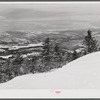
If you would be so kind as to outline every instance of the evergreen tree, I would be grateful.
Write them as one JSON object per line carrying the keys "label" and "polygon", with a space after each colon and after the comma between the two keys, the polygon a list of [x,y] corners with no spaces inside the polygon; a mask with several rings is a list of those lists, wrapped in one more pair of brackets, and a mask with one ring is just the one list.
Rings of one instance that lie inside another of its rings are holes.
{"label": "evergreen tree", "polygon": [[76,51],[74,50],[73,54],[72,55],[72,59],[74,60],[78,58],[78,55]]}
{"label": "evergreen tree", "polygon": [[14,56],[13,63],[14,65],[18,65],[22,64],[23,60],[22,55],[21,57],[21,53],[17,52],[12,56]]}
{"label": "evergreen tree", "polygon": [[65,63],[66,65],[66,56],[67,56],[64,50],[63,49],[60,44],[55,43],[54,50],[54,55],[53,59],[54,57],[54,61],[56,64],[56,68],[62,67]]}
{"label": "evergreen tree", "polygon": [[49,56],[50,52],[50,41],[48,37],[44,42],[43,44],[43,48],[42,55],[44,59],[44,60],[49,61],[50,60]]}
{"label": "evergreen tree", "polygon": [[43,67],[43,68],[40,69],[44,70],[50,70],[51,66],[50,67],[52,57],[51,48],[51,42],[49,38],[46,38],[43,44],[43,50],[41,54],[41,59]]}
{"label": "evergreen tree", "polygon": [[72,56],[73,56],[71,52],[67,52],[66,57],[66,59],[67,63],[71,61],[72,61]]}
{"label": "evergreen tree", "polygon": [[55,43],[54,52],[57,54],[55,55],[60,55],[60,47],[56,44]]}
{"label": "evergreen tree", "polygon": [[41,70],[41,72],[46,71],[50,71],[48,70],[61,67],[65,64],[66,60],[65,62],[66,56],[65,58],[65,53],[61,47],[55,42],[54,41],[49,39],[50,38],[46,38],[46,39],[43,44],[43,49],[41,54],[41,58],[37,61],[39,62],[37,65],[36,69],[40,72]]}
{"label": "evergreen tree", "polygon": [[57,44],[55,44],[54,51],[56,57],[56,61],[57,59],[58,63],[62,63],[64,60],[63,55],[64,57],[64,52],[61,47]]}
{"label": "evergreen tree", "polygon": [[40,68],[41,66],[40,70],[42,70],[43,72],[43,70],[47,71],[54,68],[58,68],[61,67],[64,61],[64,53],[60,46],[56,43],[54,41],[50,41],[49,37],[48,39],[47,37],[46,40],[44,42],[43,46],[43,50],[41,54],[41,60],[40,58],[41,61],[39,62],[42,62]]}
{"label": "evergreen tree", "polygon": [[83,42],[83,43],[85,46],[87,53],[91,53],[97,51],[98,50],[98,46],[97,41],[92,35],[92,31],[88,30],[87,33],[88,33],[86,37],[85,35],[85,38]]}

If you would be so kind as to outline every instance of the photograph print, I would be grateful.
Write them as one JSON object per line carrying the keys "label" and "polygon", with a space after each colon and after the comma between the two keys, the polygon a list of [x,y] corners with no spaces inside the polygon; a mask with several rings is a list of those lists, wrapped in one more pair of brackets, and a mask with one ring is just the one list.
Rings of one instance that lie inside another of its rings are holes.
{"label": "photograph print", "polygon": [[72,2],[33,2],[29,3],[25,2],[15,2],[17,3],[6,2],[4,3],[0,2],[0,89],[61,89],[100,89],[100,9],[100,2]]}

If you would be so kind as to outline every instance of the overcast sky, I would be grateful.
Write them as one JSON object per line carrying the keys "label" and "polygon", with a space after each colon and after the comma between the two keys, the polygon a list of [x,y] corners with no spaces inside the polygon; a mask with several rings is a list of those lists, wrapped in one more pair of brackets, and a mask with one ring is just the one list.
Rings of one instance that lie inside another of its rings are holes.
{"label": "overcast sky", "polygon": [[36,3],[32,2],[34,3],[0,3],[0,28],[5,30],[16,29],[29,29],[29,30],[33,28],[34,26],[34,30],[37,29],[37,30],[40,29],[51,28],[49,27],[56,29],[69,27],[70,28],[75,27],[79,28],[80,27],[84,28],[85,27],[99,27],[100,25],[100,3],[77,3],[79,2],[71,3],[49,3],[51,2],[45,3]]}
{"label": "overcast sky", "polygon": [[59,11],[57,10],[62,11],[80,11],[80,12],[85,10],[85,12],[87,12],[94,11],[92,12],[96,11],[94,12],[99,12],[100,7],[100,3],[0,3],[0,10],[6,9],[10,9],[11,7],[11,9],[16,8],[29,8],[34,9],[32,8],[42,10],[55,11]]}

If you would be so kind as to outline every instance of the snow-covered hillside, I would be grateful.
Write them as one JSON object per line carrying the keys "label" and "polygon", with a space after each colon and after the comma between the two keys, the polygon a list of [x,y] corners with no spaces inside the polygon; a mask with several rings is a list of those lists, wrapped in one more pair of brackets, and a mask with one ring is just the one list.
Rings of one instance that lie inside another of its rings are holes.
{"label": "snow-covered hillside", "polygon": [[1,84],[0,85],[0,89],[100,89],[100,52],[96,52],[96,53],[89,54],[80,58],[76,59],[77,60],[70,62],[72,63],[67,64],[61,68],[54,70],[53,70],[50,72],[34,74],[30,74],[17,77],[8,82]]}

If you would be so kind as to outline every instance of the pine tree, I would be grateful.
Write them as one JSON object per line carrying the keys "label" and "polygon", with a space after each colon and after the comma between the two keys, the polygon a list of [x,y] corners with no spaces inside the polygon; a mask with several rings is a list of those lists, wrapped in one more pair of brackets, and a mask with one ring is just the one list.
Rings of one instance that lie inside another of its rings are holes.
{"label": "pine tree", "polygon": [[72,55],[72,59],[74,60],[78,58],[78,55],[76,51],[74,50],[73,54]]}
{"label": "pine tree", "polygon": [[58,68],[63,66],[66,62],[66,56],[65,52],[60,45],[59,43],[59,46],[56,42],[55,44],[54,51],[54,56],[55,56],[54,60],[57,65],[56,67]]}
{"label": "pine tree", "polygon": [[49,60],[49,56],[50,48],[50,41],[48,37],[44,42],[43,44],[43,48],[42,55],[45,59],[46,57],[45,61],[46,59]]}
{"label": "pine tree", "polygon": [[14,56],[13,63],[14,65],[18,65],[22,63],[23,61],[23,57],[22,59],[21,53],[17,52],[16,53],[16,54],[12,56]]}
{"label": "pine tree", "polygon": [[51,42],[49,38],[46,38],[43,44],[43,50],[41,54],[41,59],[43,66],[44,67],[40,69],[44,70],[50,70],[51,66],[50,67],[52,57],[51,48]]}
{"label": "pine tree", "polygon": [[66,59],[67,63],[71,61],[72,61],[72,56],[73,56],[71,52],[67,52],[66,57]]}
{"label": "pine tree", "polygon": [[97,41],[92,35],[92,31],[88,30],[87,33],[88,33],[86,37],[85,35],[85,38],[83,42],[84,46],[85,44],[85,48],[87,52],[87,53],[91,53],[97,51],[98,50],[98,46]]}
{"label": "pine tree", "polygon": [[58,62],[61,63],[59,62],[63,62],[64,58],[63,60],[64,53],[61,47],[57,44],[55,44],[54,51],[56,57]]}
{"label": "pine tree", "polygon": [[57,54],[55,55],[60,55],[60,47],[56,44],[55,43],[54,52]]}
{"label": "pine tree", "polygon": [[65,59],[65,53],[61,47],[55,42],[54,41],[49,39],[50,38],[46,38],[46,39],[43,44],[43,49],[41,54],[41,58],[37,61],[39,61],[38,66],[36,69],[39,71],[43,72],[44,71],[49,71],[51,69],[58,68],[62,66],[65,62],[66,57]]}

